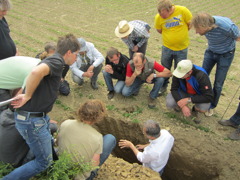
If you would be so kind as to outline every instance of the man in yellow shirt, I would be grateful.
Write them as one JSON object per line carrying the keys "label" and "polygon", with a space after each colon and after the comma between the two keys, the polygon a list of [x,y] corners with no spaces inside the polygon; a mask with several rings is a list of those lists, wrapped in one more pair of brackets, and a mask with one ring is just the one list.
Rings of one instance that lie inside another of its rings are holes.
{"label": "man in yellow shirt", "polygon": [[[189,43],[189,25],[192,18],[192,14],[186,7],[172,4],[171,0],[160,0],[158,7],[158,13],[155,17],[154,25],[156,29],[163,37],[163,44],[162,49],[161,64],[168,69],[171,70],[173,59],[174,61],[174,70],[176,67],[178,62],[184,59],[187,59],[187,55]],[[169,78],[166,78],[163,86],[160,91],[160,94],[166,91]]]}

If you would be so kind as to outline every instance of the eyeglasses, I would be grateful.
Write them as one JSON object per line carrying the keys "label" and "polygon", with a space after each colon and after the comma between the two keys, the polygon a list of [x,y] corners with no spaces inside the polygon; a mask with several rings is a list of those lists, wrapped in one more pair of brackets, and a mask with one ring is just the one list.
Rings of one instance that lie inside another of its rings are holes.
{"label": "eyeglasses", "polygon": [[79,53],[79,51],[75,52],[72,52],[72,54],[78,55]]}

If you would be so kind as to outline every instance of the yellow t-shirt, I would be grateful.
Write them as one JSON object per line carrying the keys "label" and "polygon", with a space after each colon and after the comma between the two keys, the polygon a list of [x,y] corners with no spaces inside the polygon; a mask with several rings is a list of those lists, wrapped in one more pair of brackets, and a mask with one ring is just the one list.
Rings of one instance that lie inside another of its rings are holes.
{"label": "yellow t-shirt", "polygon": [[163,41],[163,45],[172,50],[177,51],[182,50],[188,47],[189,43],[188,24],[191,20],[192,19],[192,15],[190,11],[185,7],[183,6],[175,5],[175,9],[174,11],[167,19],[163,19],[158,13],[155,17],[154,25],[156,29],[162,30]]}

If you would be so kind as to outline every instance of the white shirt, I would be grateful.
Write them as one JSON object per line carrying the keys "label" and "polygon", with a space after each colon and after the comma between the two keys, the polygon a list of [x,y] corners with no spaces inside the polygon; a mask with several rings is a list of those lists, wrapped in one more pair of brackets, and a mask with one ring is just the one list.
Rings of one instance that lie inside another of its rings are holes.
{"label": "white shirt", "polygon": [[[95,47],[93,43],[87,42],[86,41],[87,52],[86,50],[86,55],[90,60],[90,64],[94,66],[95,67],[99,66],[104,61],[104,57]],[[73,74],[77,76],[82,79],[83,79],[83,76],[82,76],[84,72],[81,70],[80,69],[84,58],[78,54],[76,62],[71,65],[70,68],[72,70]]]}
{"label": "white shirt", "polygon": [[146,167],[147,167],[157,172],[160,172],[165,166],[166,165],[169,158],[169,155],[174,143],[174,137],[166,130],[164,129],[160,131],[161,133],[160,137],[154,140],[149,140],[150,144],[146,147],[145,147],[143,152],[139,152],[137,155],[137,159],[144,164],[142,165]]}

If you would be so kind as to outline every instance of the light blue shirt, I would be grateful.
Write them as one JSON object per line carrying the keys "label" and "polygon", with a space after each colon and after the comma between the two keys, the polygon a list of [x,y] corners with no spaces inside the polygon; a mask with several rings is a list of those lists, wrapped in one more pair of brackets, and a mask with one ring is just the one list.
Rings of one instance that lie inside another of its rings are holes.
{"label": "light blue shirt", "polygon": [[239,29],[229,18],[225,17],[217,16],[213,16],[214,20],[215,18],[215,24],[218,26],[205,34],[206,37],[208,41],[208,49],[215,53],[219,54],[223,54],[232,50],[235,49],[236,44],[236,40],[240,35]]}

